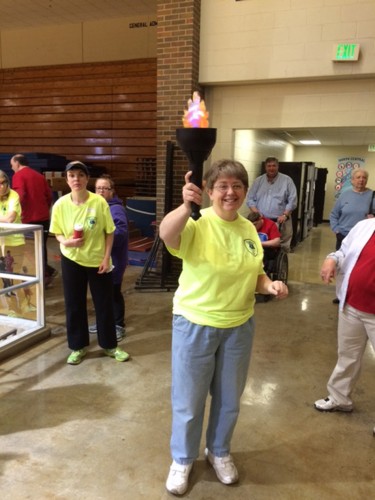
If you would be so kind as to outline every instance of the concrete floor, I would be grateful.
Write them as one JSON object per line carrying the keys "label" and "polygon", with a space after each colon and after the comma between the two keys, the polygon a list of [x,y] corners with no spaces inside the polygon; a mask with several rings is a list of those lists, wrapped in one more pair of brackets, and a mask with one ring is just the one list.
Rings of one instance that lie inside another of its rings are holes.
{"label": "concrete floor", "polygon": [[[134,290],[134,282],[141,269],[132,267],[126,271],[124,286],[127,314],[128,335],[122,346],[133,356],[131,361],[122,364],[102,355],[93,336],[90,352],[79,367],[65,364],[68,353],[64,324],[64,304],[61,292],[61,278],[57,277],[52,288],[46,291],[47,319],[53,335],[47,340],[0,364],[1,379],[0,434],[0,490],[2,500],[92,499],[155,500],[171,498],[164,486],[171,459],[169,453],[170,421],[170,388],[171,292],[141,292]],[[375,401],[373,397],[374,353],[369,346],[366,352],[362,375],[354,393],[355,411],[351,414],[322,414],[313,409],[313,401],[326,395],[326,382],[336,360],[337,306],[333,305],[334,287],[321,285],[318,271],[323,258],[335,244],[333,236],[327,225],[320,225],[289,257],[290,296],[286,301],[256,304],[256,334],[247,386],[242,401],[242,409],[232,443],[232,453],[240,473],[240,482],[233,486],[223,486],[203,459],[203,450],[192,471],[189,489],[184,498],[200,500],[241,499],[268,500],[335,499],[343,498],[358,499],[373,498],[375,483],[375,439],[372,435],[375,418]]]}

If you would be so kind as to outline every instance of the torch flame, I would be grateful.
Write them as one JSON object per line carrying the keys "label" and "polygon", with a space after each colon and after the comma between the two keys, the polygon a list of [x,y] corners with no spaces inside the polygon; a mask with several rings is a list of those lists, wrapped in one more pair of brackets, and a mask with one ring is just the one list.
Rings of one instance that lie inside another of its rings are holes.
{"label": "torch flame", "polygon": [[195,91],[193,94],[192,99],[188,99],[188,109],[184,111],[184,115],[182,119],[184,128],[208,128],[209,124],[208,119],[209,114],[206,108],[204,100],[201,99],[199,92]]}

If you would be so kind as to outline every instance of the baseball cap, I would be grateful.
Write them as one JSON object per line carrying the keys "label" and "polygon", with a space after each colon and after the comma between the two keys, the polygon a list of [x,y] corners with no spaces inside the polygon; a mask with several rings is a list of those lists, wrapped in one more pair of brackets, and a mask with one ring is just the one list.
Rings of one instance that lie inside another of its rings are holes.
{"label": "baseball cap", "polygon": [[65,172],[67,172],[73,169],[78,169],[83,171],[87,175],[89,175],[89,172],[87,166],[83,163],[79,161],[72,161],[66,165]]}

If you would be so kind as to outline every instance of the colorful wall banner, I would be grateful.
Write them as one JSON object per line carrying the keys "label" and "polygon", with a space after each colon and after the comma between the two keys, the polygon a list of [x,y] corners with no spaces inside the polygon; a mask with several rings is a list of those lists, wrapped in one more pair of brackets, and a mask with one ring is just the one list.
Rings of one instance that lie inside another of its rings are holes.
{"label": "colorful wall banner", "polygon": [[351,188],[351,176],[354,169],[360,168],[364,168],[365,158],[353,157],[344,157],[338,158],[335,182],[335,200],[339,197],[341,193]]}

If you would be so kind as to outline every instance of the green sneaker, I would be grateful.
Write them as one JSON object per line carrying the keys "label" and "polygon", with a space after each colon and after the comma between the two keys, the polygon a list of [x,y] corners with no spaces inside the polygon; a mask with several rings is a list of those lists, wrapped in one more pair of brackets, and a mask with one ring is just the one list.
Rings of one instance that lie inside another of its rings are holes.
{"label": "green sneaker", "polygon": [[104,349],[105,354],[108,356],[115,358],[117,361],[122,362],[127,361],[130,357],[130,355],[129,354],[118,347],[111,349]]}
{"label": "green sneaker", "polygon": [[84,347],[83,349],[77,350],[72,351],[72,352],[67,359],[67,363],[72,365],[76,365],[80,363],[84,357],[86,355],[87,351]]}

